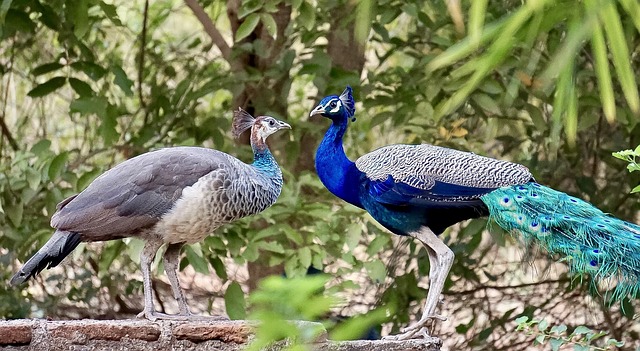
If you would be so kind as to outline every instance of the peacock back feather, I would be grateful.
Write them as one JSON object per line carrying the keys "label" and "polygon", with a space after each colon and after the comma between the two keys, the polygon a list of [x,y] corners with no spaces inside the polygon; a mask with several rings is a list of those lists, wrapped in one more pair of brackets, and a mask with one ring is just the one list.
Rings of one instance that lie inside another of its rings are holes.
{"label": "peacock back feather", "polygon": [[635,296],[640,290],[640,226],[620,220],[605,213],[587,202],[536,183],[529,183],[500,188],[482,196],[481,199],[489,209],[490,218],[507,231],[520,233],[525,241],[534,243],[551,254],[560,256],[569,264],[571,271],[578,274],[587,273],[592,275],[594,283],[601,282],[618,283],[609,298],[615,300],[630,295]]}

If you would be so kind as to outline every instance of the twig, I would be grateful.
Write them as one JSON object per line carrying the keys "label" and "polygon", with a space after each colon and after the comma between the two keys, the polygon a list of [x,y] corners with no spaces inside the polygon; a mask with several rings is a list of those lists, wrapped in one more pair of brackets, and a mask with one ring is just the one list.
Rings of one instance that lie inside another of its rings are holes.
{"label": "twig", "polygon": [[145,2],[143,14],[143,25],[141,35],[141,42],[139,62],[138,69],[138,91],[139,99],[141,107],[144,111],[144,125],[147,125],[148,113],[143,96],[142,87],[144,71],[145,52],[146,44],[147,30],[148,14],[149,0],[146,0]]}
{"label": "twig", "polygon": [[[5,88],[4,97],[4,101],[2,114],[0,117],[0,127],[2,131],[2,135],[5,136],[10,145],[15,152],[19,149],[18,145],[16,141],[13,137],[5,122],[6,109],[8,102],[8,96],[11,78],[12,74],[11,73],[7,75],[7,83]],[[15,52],[14,48],[15,40],[14,40],[11,48],[10,67],[11,72],[13,69],[13,61],[15,56]]]}
{"label": "twig", "polygon": [[215,26],[211,19],[200,5],[196,0],[185,0],[186,5],[190,8],[196,17],[200,22],[204,28],[205,31],[209,36],[216,47],[217,46],[225,60],[230,61],[231,51],[230,47],[225,40],[220,32]]}

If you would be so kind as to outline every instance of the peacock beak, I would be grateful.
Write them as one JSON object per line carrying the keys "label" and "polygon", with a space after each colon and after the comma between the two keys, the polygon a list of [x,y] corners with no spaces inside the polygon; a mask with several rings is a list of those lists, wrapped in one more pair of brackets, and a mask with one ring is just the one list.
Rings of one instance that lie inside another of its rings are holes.
{"label": "peacock beak", "polygon": [[326,112],[322,105],[319,105],[313,109],[310,113],[309,117],[312,117],[316,115],[320,115]]}

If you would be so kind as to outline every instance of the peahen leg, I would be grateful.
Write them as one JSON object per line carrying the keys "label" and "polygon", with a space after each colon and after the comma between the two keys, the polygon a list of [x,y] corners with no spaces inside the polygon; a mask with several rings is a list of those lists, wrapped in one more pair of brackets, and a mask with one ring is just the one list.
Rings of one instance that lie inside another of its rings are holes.
{"label": "peahen leg", "polygon": [[436,314],[435,311],[443,288],[454,258],[454,254],[430,229],[425,227],[421,230],[410,234],[413,237],[421,241],[425,246],[429,255],[430,265],[430,283],[426,301],[422,317],[415,323],[404,329],[401,334],[386,337],[387,339],[404,340],[412,338],[418,334],[422,336],[429,336],[426,327],[426,323],[432,319],[446,320],[446,318]]}
{"label": "peahen leg", "polygon": [[144,299],[144,310],[136,316],[139,318],[145,317],[150,320],[156,320],[157,318],[153,301],[153,298],[151,282],[151,265],[157,251],[162,244],[162,242],[153,240],[148,240],[145,244],[142,251],[141,250],[140,262],[143,279]]}
{"label": "peahen leg", "polygon": [[177,272],[179,264],[179,259],[180,251],[183,245],[184,244],[169,244],[166,249],[163,258],[165,272],[169,280],[175,298],[179,306],[179,315],[184,316],[191,316],[182,288],[180,286],[179,280],[177,276]]}

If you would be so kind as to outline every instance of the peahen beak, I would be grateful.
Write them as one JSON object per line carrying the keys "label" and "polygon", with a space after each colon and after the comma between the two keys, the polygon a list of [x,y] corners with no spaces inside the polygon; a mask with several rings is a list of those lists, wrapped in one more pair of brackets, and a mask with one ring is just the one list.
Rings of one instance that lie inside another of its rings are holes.
{"label": "peahen beak", "polygon": [[311,111],[309,117],[312,117],[316,115],[320,115],[326,112],[322,105],[319,105]]}
{"label": "peahen beak", "polygon": [[289,124],[282,121],[279,121],[279,128],[277,129],[292,129],[290,125]]}

